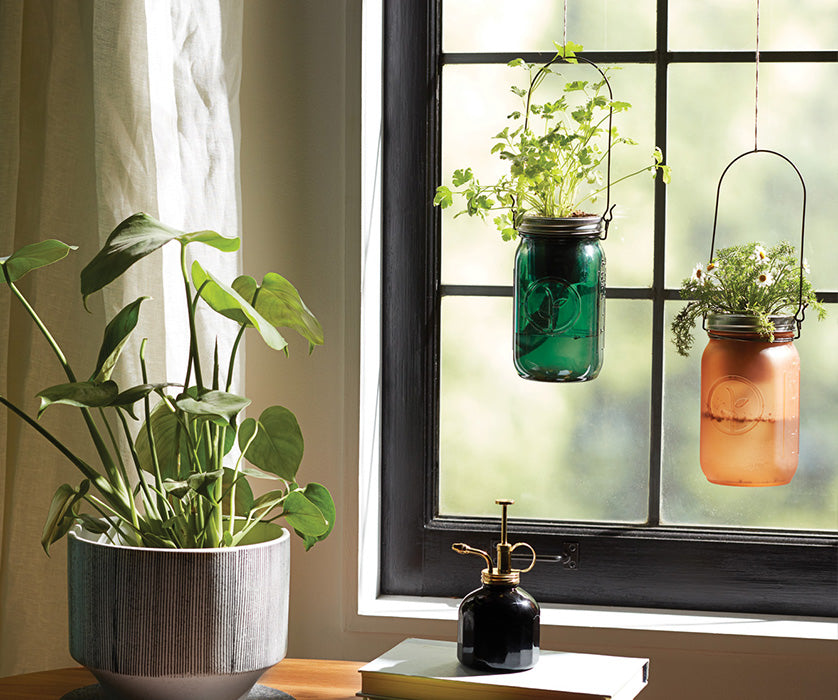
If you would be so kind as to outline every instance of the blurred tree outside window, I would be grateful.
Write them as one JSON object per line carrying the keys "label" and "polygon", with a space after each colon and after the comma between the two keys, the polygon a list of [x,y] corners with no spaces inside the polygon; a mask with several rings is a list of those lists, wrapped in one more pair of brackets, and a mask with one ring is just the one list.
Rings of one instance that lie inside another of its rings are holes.
{"label": "blurred tree outside window", "polygon": [[[653,309],[655,211],[653,182],[644,176],[613,187],[612,200],[618,205],[605,247],[609,289],[645,290],[647,299],[609,299],[607,306],[605,360],[600,378],[580,385],[541,385],[518,379],[511,361],[511,298],[447,294],[441,300],[439,459],[439,511],[451,515],[492,515],[497,494],[516,499],[515,516],[550,520],[645,523],[649,515],[650,431],[659,431],[660,511],[652,516],[661,523],[834,531],[838,525],[838,429],[838,361],[838,307],[832,304],[827,322],[806,321],[798,347],[802,357],[801,451],[798,472],[789,486],[763,489],[735,489],[706,482],[698,465],[699,363],[705,340],[700,337],[689,359],[677,356],[670,342],[669,323],[681,305],[676,293],[683,278],[709,254],[715,187],[726,164],[754,145],[754,63],[692,62],[669,65],[665,157],[675,173],[666,193],[664,291],[671,300]],[[838,202],[835,196],[838,141],[833,115],[838,113],[838,62],[762,62],[760,74],[760,146],[784,153],[802,170],[808,189],[805,250],[815,285],[824,292],[838,289],[838,241],[834,233]],[[442,175],[445,182],[454,169],[471,165],[485,183],[505,167],[488,148],[519,100],[508,87],[521,81],[521,70],[496,63],[444,64],[442,74]],[[784,239],[800,244],[801,190],[795,174],[784,162],[766,155],[743,160],[725,179],[716,245],[758,240],[772,244]],[[562,3],[533,0],[518,3],[452,0],[443,3],[443,52],[546,51],[562,36]],[[455,214],[456,206],[443,212],[441,262],[443,286],[510,285],[515,243],[503,242],[490,222]],[[655,3],[649,0],[596,3],[569,2],[568,38],[595,52],[645,51],[655,48]],[[706,51],[754,49],[754,2],[669,3],[669,47]],[[621,61],[622,69],[610,74],[615,99],[631,102],[632,110],[614,117],[621,132],[639,141],[638,147],[615,149],[612,168],[616,174],[642,167],[656,141],[655,66]],[[832,0],[809,0],[804,3],[766,2],[759,35],[763,50],[835,49],[838,44],[838,11]],[[652,346],[663,346],[663,382],[652,386]],[[587,66],[564,66],[563,77],[582,80]],[[664,314],[663,337],[653,334],[653,313]],[[654,403],[662,405],[662,425],[650,420]]]}

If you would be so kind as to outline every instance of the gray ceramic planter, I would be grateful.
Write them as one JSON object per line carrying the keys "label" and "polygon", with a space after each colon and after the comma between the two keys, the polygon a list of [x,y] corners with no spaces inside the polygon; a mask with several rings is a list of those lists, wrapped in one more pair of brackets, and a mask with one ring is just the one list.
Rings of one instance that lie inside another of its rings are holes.
{"label": "gray ceramic planter", "polygon": [[68,547],[70,654],[98,678],[105,696],[114,700],[182,700],[189,697],[204,700],[239,700],[246,697],[264,671],[284,658],[286,652],[289,592],[290,537],[288,531],[271,524],[262,528],[274,528],[277,539],[233,548],[179,550],[124,547],[93,541],[97,538],[77,526],[70,533]]}

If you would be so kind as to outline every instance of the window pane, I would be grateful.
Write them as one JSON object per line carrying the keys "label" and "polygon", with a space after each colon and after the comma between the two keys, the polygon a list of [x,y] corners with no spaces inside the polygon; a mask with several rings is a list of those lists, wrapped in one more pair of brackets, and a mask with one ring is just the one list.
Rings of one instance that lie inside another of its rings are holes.
{"label": "window pane", "polygon": [[512,298],[445,297],[442,304],[441,402],[440,429],[440,513],[447,514],[496,515],[495,498],[515,498],[515,517],[618,522],[638,522],[646,520],[648,488],[651,302],[610,299],[607,304],[605,358],[602,372],[593,383],[559,384],[532,382],[518,378],[512,363]]}
{"label": "window pane", "polygon": [[[668,190],[667,286],[678,287],[697,262],[706,261],[710,248],[716,187],[725,167],[737,156],[753,148],[754,126],[754,65],[743,64],[693,65],[672,65],[669,78],[670,94],[669,161],[674,164],[673,180]],[[838,289],[838,247],[835,236],[835,222],[838,218],[838,200],[835,196],[835,164],[838,160],[838,150],[833,115],[838,113],[838,64],[761,64],[760,72],[759,147],[780,152],[796,164],[804,179],[807,191],[805,254],[811,264],[813,285],[824,291]],[[721,192],[716,248],[760,239],[772,244],[785,239],[799,246],[802,198],[801,183],[790,166],[775,155],[757,154],[738,161],[725,176]]]}
{"label": "window pane", "polygon": [[[443,5],[443,52],[552,51],[554,41],[562,42],[563,33],[563,3],[550,0],[444,0]],[[649,50],[655,47],[655,0],[601,0],[597,2],[568,2],[567,38],[584,46],[586,50]]]}
{"label": "window pane", "polygon": [[[700,362],[707,336],[699,327],[694,348],[689,358],[679,356],[667,335],[664,398],[664,446],[662,492],[662,514],[668,524],[682,524],[780,528],[787,529],[836,529],[838,525],[838,473],[835,469],[835,456],[838,452],[838,432],[835,428],[835,398],[838,394],[838,362],[835,351],[838,341],[838,305],[832,304],[826,321],[818,322],[812,313],[803,325],[801,338],[795,342],[801,359],[800,457],[797,471],[790,484],[781,487],[747,488],[714,485],[705,479],[699,464]],[[667,330],[681,305],[678,301],[667,305]]]}
{"label": "window pane", "polygon": [[[672,50],[745,50],[754,51],[756,38],[756,3],[752,0],[672,0],[669,4],[669,45]],[[838,48],[838,5],[832,0],[773,0],[760,4],[760,50],[829,50]]]}
{"label": "window pane", "polygon": [[[490,184],[507,171],[508,163],[489,151],[495,142],[492,137],[512,122],[505,116],[522,107],[520,99],[510,92],[510,85],[521,85],[526,77],[524,69],[493,65],[449,65],[443,70],[442,121],[442,176],[444,185],[452,186],[451,177],[455,169],[471,167],[482,185]],[[652,276],[653,200],[654,184],[650,174],[643,173],[612,187],[611,202],[616,206],[605,249],[608,262],[608,284],[612,286],[650,286]],[[464,215],[453,218],[463,208],[462,201],[455,199],[455,205],[443,211],[442,281],[447,284],[510,284],[515,243],[502,241],[493,223]],[[654,147],[654,71],[652,67],[633,65],[612,72],[609,77],[615,99],[632,103],[632,109],[614,115],[614,124],[622,135],[633,138],[639,145],[618,145],[612,152],[612,181],[651,164]],[[598,73],[590,66],[562,66],[562,73],[566,80],[597,78]],[[552,75],[553,80],[544,82],[538,94],[543,100],[559,98],[564,84],[562,79]],[[590,207],[598,214],[605,208],[605,199],[601,197]]]}

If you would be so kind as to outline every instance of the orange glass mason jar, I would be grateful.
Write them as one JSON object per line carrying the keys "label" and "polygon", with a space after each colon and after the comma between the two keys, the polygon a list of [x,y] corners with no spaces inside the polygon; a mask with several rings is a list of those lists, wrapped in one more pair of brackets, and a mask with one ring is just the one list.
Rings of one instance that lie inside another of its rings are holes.
{"label": "orange glass mason jar", "polygon": [[800,380],[799,355],[793,343],[795,320],[792,316],[771,316],[775,329],[773,343],[757,333],[757,319],[753,316],[711,313],[707,318],[708,344],[702,356],[701,373],[700,462],[704,474],[712,483],[740,486],[771,486],[789,484],[797,468],[799,447],[799,392]]}

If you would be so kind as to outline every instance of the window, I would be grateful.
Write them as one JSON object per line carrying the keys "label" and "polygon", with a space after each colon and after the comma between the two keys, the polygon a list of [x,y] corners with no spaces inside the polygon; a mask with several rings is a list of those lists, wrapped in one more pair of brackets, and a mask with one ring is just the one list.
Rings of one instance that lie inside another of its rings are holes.
{"label": "window", "polygon": [[[431,206],[435,186],[482,154],[505,112],[493,108],[514,80],[505,65],[510,59],[547,60],[552,39],[561,36],[561,3],[458,2],[384,3],[384,77],[382,387],[382,593],[460,596],[475,580],[475,563],[450,552],[456,540],[487,548],[498,530],[493,498],[517,496],[512,533],[536,547],[538,562],[524,584],[541,602],[804,615],[836,615],[836,506],[838,438],[834,429],[838,376],[833,349],[838,341],[838,246],[833,238],[836,137],[828,116],[835,111],[833,86],[838,78],[836,11],[829,2],[774,3],[761,28],[761,146],[785,152],[802,167],[808,190],[806,256],[818,265],[811,276],[830,312],[826,322],[806,321],[798,346],[803,360],[801,463],[791,487],[740,489],[705,484],[696,461],[699,341],[688,360],[672,352],[668,326],[680,305],[678,287],[695,262],[707,257],[715,187],[724,165],[753,145],[753,17],[750,11],[710,3],[684,4],[662,0],[571,4],[568,38],[585,45],[585,56],[601,65],[624,66],[614,84],[616,98],[632,101],[635,124],[624,129],[649,151],[658,144],[675,170],[671,186],[646,181],[611,193],[619,215],[605,244],[609,277],[604,370],[596,381],[582,385],[538,385],[517,378],[510,362],[512,244],[503,244],[493,229],[468,220],[460,230]],[[719,216],[730,216],[730,236],[770,240],[786,220],[799,233],[799,194],[783,172],[761,162],[737,174],[735,202],[723,200]],[[454,24],[470,28],[458,40]],[[495,27],[481,44],[483,26]]]}

